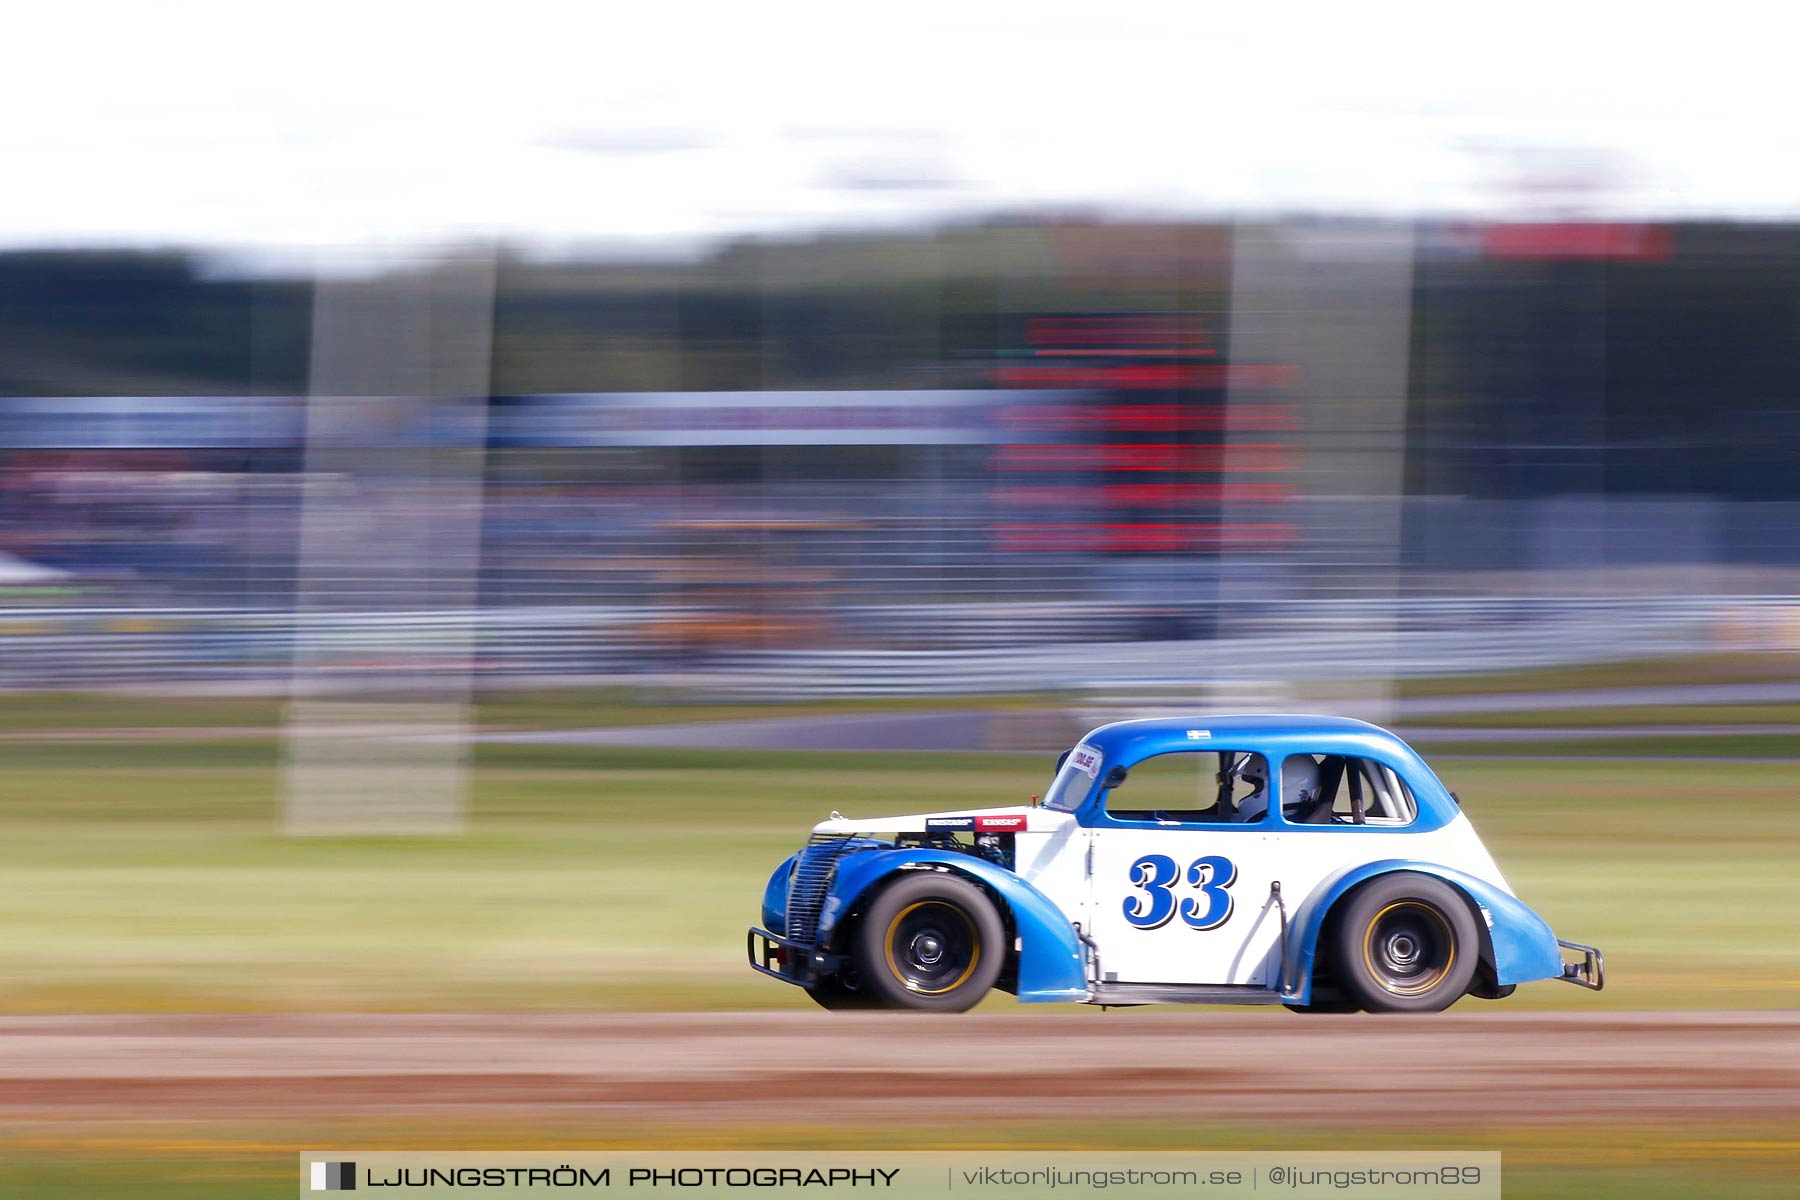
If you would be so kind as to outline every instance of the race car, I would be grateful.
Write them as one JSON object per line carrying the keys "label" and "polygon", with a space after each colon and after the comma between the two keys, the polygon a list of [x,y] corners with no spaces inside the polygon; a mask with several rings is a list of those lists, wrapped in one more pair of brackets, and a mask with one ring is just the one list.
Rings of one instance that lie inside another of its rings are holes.
{"label": "race car", "polygon": [[1024,1002],[1282,1004],[1299,1011],[1438,1012],[1465,995],[1505,998],[1521,983],[1554,978],[1598,991],[1604,984],[1603,955],[1592,946],[1560,940],[1512,891],[1458,803],[1417,753],[1392,733],[1361,721],[1320,716],[1218,716],[1117,722],[1099,727],[1062,755],[1041,804],[862,819],[832,814],[768,880],[760,925],[747,933],[751,967],[804,990],[826,1009],[882,1008],[965,1012],[996,987]]}

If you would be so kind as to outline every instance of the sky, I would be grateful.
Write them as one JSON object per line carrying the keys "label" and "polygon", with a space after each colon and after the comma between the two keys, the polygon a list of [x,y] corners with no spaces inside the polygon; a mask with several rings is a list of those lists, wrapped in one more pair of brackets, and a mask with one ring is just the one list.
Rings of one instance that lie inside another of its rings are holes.
{"label": "sky", "polygon": [[1068,211],[1127,217],[1317,212],[1394,216],[1793,217],[1800,206],[1791,124],[1797,107],[1790,37],[1776,5],[1431,4],[1253,3],[927,4],[437,3],[59,3],[8,14],[8,64],[0,76],[0,246],[188,246],[270,258],[401,250],[497,236],[539,254],[615,249],[678,253],[736,235],[915,225],[995,212]]}

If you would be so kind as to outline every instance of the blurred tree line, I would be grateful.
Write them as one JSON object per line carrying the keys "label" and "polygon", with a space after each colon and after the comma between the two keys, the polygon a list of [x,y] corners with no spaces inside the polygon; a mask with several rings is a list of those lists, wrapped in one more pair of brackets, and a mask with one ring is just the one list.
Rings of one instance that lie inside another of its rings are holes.
{"label": "blurred tree line", "polygon": [[[1800,226],[1685,224],[1669,230],[1666,254],[1637,258],[1497,258],[1443,250],[1423,236],[1415,266],[1408,472],[1410,492],[1501,497],[1605,492],[1800,499]],[[690,261],[545,262],[505,253],[498,264],[492,390],[500,395],[571,391],[978,387],[991,382],[997,356],[1014,348],[1024,313],[1224,311],[1228,304],[1230,230],[1202,225],[1078,226],[1003,221],[919,233],[737,242]],[[175,253],[23,252],[0,255],[0,396],[301,394],[307,385],[312,289],[306,280],[233,273],[212,260]]]}

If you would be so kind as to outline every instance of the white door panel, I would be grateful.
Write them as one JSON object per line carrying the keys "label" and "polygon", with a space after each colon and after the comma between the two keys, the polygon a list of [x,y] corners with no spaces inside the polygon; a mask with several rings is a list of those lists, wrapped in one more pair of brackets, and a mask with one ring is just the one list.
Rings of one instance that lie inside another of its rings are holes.
{"label": "white door panel", "polygon": [[1278,880],[1290,922],[1316,891],[1347,869],[1383,859],[1414,859],[1452,867],[1505,887],[1505,882],[1465,816],[1430,834],[1334,826],[1239,825],[1082,829],[1070,822],[1053,831],[1021,834],[1015,840],[1016,869],[1097,941],[1103,981],[1277,986],[1281,967],[1281,914],[1271,895],[1271,883]]}
{"label": "white door panel", "polygon": [[1102,979],[1116,982],[1224,984],[1278,986],[1281,965],[1281,913],[1270,891],[1277,880],[1290,921],[1317,890],[1350,868],[1385,859],[1415,859],[1449,866],[1505,886],[1472,828],[1462,816],[1438,832],[1418,834],[1332,826],[1241,828],[1091,829],[1094,848],[1086,921],[1100,947]]}
{"label": "white door panel", "polygon": [[1272,835],[1241,827],[1222,826],[1217,828],[1105,829],[1090,831],[1094,848],[1088,920],[1100,950],[1102,978],[1107,982],[1268,984],[1272,979],[1267,960],[1276,943],[1280,919],[1269,898],[1276,862]]}

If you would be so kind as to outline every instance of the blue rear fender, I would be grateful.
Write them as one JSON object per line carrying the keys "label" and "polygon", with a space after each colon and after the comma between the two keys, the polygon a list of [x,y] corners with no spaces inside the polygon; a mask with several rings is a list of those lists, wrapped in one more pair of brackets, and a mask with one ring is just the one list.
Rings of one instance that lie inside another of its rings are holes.
{"label": "blue rear fender", "polygon": [[942,869],[970,879],[995,898],[1016,939],[1017,997],[1021,1002],[1082,1001],[1087,998],[1083,953],[1070,920],[1050,899],[1023,878],[991,862],[967,854],[919,848],[870,850],[848,856],[840,862],[821,914],[820,937],[822,943],[836,931],[839,922],[852,913],[865,898],[901,871]]}
{"label": "blue rear fender", "polygon": [[1312,980],[1325,921],[1339,900],[1357,886],[1379,876],[1395,872],[1410,872],[1438,878],[1458,889],[1472,906],[1483,938],[1482,961],[1492,969],[1496,983],[1503,987],[1562,975],[1562,955],[1554,933],[1544,920],[1520,900],[1489,882],[1436,863],[1407,860],[1382,860],[1351,869],[1314,894],[1296,915],[1296,928],[1290,943],[1296,950],[1292,1002],[1305,1005],[1311,1001]]}

